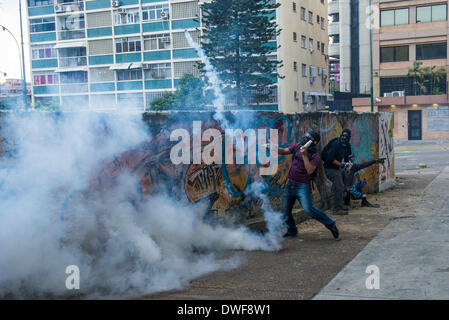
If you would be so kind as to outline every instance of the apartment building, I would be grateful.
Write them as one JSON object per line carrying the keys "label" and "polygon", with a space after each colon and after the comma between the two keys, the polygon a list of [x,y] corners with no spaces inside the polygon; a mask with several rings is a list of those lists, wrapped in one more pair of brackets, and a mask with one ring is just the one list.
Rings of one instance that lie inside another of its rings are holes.
{"label": "apartment building", "polygon": [[356,95],[361,94],[369,94],[371,82],[370,78],[369,35],[369,25],[370,15],[369,0],[329,0],[328,13],[329,25],[328,29],[329,37],[329,69],[330,73],[329,78],[331,92],[339,91]]}
{"label": "apartment building", "polygon": [[[19,105],[23,105],[22,99],[23,91],[23,81],[20,79],[5,79],[6,82],[0,83],[0,105],[5,105],[9,107],[16,107]],[[26,83],[27,97],[28,104],[31,100],[31,87],[30,83]]]}
{"label": "apartment building", "polygon": [[[188,30],[194,41],[200,42],[201,18],[200,1],[184,0],[28,0],[28,19],[30,31],[33,101],[43,103],[51,101],[78,109],[86,108],[100,109],[135,108],[142,110],[148,109],[152,101],[166,92],[175,90],[182,75],[188,73],[199,76],[196,64],[199,58],[196,52],[188,43],[184,31]],[[279,73],[287,77],[278,80],[278,86],[271,89],[271,99],[250,107],[259,110],[276,110],[288,112],[301,112],[324,107],[327,93],[327,28],[325,18],[327,14],[327,3],[323,0],[315,1],[309,0],[300,2],[282,1],[276,13],[277,22],[283,30],[280,37],[272,40],[273,49],[280,45],[280,49],[273,52],[274,57],[285,62]]]}
{"label": "apartment building", "polygon": [[[373,29],[373,57],[374,111],[387,111],[394,112],[394,138],[400,140],[449,140],[449,105],[447,85],[447,72],[449,64],[447,43],[449,34],[448,15],[448,1],[434,0],[413,0],[401,1],[373,0],[373,4],[377,6],[379,17],[378,21],[379,25]],[[371,107],[369,98],[353,98],[354,111],[369,111]]]}

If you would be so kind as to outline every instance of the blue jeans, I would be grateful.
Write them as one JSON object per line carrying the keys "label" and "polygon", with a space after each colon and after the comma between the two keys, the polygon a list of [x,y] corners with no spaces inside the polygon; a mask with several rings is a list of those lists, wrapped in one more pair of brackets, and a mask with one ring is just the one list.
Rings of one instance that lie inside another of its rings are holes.
{"label": "blue jeans", "polygon": [[308,216],[322,223],[328,230],[332,229],[336,222],[330,218],[322,211],[312,206],[310,184],[299,184],[288,180],[288,181],[284,189],[283,198],[283,212],[288,228],[288,233],[297,233],[297,229],[295,221],[292,214],[292,209],[296,200],[298,200],[300,204]]}

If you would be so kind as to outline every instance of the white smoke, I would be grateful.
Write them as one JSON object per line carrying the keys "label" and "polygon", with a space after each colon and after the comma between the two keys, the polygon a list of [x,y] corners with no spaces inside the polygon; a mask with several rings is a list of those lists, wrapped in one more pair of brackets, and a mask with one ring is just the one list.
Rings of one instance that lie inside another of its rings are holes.
{"label": "white smoke", "polygon": [[213,105],[215,112],[214,119],[218,121],[223,129],[229,128],[229,124],[224,115],[225,96],[222,91],[222,82],[219,78],[215,68],[211,63],[204,50],[200,46],[200,45],[193,40],[189,32],[185,29],[185,35],[189,45],[195,49],[201,60],[204,65],[205,74],[209,81],[209,82],[213,89],[215,97],[213,101]]}
{"label": "white smoke", "polygon": [[[87,190],[100,170],[116,156],[138,147],[151,139],[140,115],[81,113],[22,113],[8,115],[0,128],[16,146],[15,159],[0,164],[0,280],[0,298],[30,298],[75,296],[80,297],[129,297],[186,287],[189,280],[214,271],[236,267],[239,263],[239,256],[222,257],[229,250],[279,250],[282,242],[279,228],[282,219],[271,210],[265,211],[269,233],[263,235],[254,233],[242,226],[234,228],[208,225],[201,217],[197,206],[173,200],[166,196],[155,196],[139,202],[139,179],[129,172],[123,171],[112,188],[96,193]],[[70,265],[77,265],[80,270],[80,291],[69,291],[65,286],[65,268]],[[254,187],[258,196],[264,196]]]}

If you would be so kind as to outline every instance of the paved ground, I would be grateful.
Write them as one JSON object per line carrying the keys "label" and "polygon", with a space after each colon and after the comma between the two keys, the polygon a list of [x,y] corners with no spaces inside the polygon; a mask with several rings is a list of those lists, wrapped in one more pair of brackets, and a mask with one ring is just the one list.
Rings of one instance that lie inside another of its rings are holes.
{"label": "paved ground", "polygon": [[409,170],[418,168],[420,163],[426,163],[429,168],[449,166],[449,141],[395,141],[395,169],[398,173],[404,170]]}
{"label": "paved ground", "polygon": [[[403,215],[401,219],[396,219],[360,252],[314,299],[449,299],[449,182],[449,167],[446,167],[440,175],[426,188],[421,197],[423,201],[416,207],[414,212],[407,215]],[[379,272],[379,288],[367,288],[366,281],[369,274],[364,273],[369,265],[377,265]]]}
{"label": "paved ground", "polygon": [[[237,252],[244,260],[238,269],[214,273],[191,281],[188,287],[183,290],[156,294],[143,297],[147,299],[314,299],[408,298],[438,296],[449,298],[449,285],[447,281],[449,269],[448,233],[449,212],[437,209],[449,195],[449,190],[442,187],[449,187],[448,169],[440,175],[449,160],[448,151],[449,142],[402,142],[396,144],[396,166],[397,186],[382,193],[368,196],[371,202],[381,204],[381,209],[361,208],[355,202],[349,216],[333,216],[337,221],[342,237],[341,242],[335,242],[329,232],[320,224],[313,220],[298,224],[300,235],[296,238],[287,240],[280,252]],[[376,264],[380,269],[380,290],[366,290],[365,283],[367,277],[366,266]],[[417,169],[419,162],[426,162],[429,168]]]}

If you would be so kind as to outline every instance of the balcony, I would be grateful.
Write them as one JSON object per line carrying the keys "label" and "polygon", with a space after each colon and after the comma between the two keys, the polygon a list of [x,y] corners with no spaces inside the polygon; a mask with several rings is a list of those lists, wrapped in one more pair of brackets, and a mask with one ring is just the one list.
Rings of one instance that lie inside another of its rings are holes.
{"label": "balcony", "polygon": [[87,65],[87,57],[83,56],[79,56],[75,57],[63,57],[59,58],[59,62],[58,64],[59,68],[74,68]]}
{"label": "balcony", "polygon": [[82,0],[77,1],[71,0],[58,0],[55,4],[55,13],[58,14],[71,14],[75,12],[85,11],[84,10],[84,1]]}
{"label": "balcony", "polygon": [[66,40],[81,39],[85,38],[85,30],[83,29],[81,30],[66,30],[58,32],[59,40]]}

